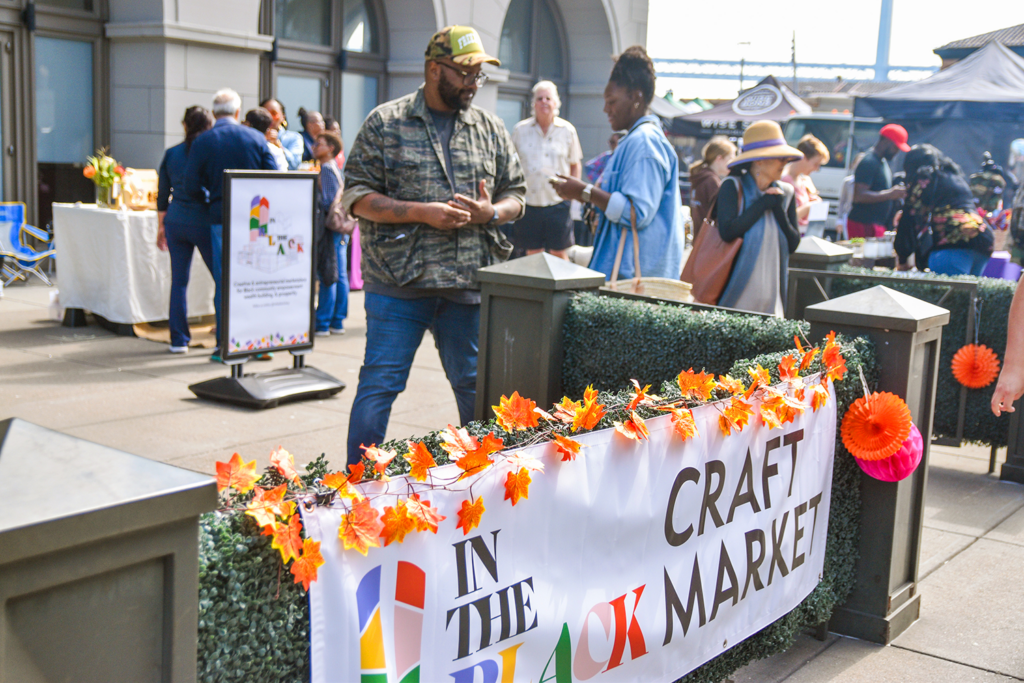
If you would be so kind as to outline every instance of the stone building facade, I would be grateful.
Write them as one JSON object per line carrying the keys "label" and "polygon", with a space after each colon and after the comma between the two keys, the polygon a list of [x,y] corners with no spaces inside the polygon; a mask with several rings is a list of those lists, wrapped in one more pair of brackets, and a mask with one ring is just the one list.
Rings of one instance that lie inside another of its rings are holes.
{"label": "stone building facade", "polygon": [[0,186],[5,201],[25,201],[34,222],[46,223],[52,201],[88,201],[93,188],[80,175],[85,156],[104,145],[124,165],[155,169],[165,148],[182,140],[181,115],[189,104],[209,105],[212,94],[222,86],[237,89],[247,110],[269,95],[285,103],[292,128],[298,128],[297,107],[316,109],[339,120],[348,145],[366,114],[377,104],[414,90],[422,81],[424,47],[434,31],[448,24],[470,24],[479,30],[485,46],[504,61],[477,95],[477,104],[498,113],[510,125],[527,114],[530,85],[547,78],[560,86],[563,116],[576,124],[587,157],[604,150],[609,131],[601,96],[615,55],[630,45],[646,43],[648,0],[34,0],[0,0],[0,150]]}

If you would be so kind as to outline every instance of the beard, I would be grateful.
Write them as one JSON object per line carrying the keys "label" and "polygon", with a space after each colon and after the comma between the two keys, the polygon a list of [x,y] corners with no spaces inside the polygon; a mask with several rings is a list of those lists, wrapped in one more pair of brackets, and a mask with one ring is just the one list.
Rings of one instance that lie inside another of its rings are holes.
{"label": "beard", "polygon": [[438,83],[438,92],[441,99],[448,108],[455,110],[467,110],[471,107],[472,100],[475,94],[471,88],[460,88],[453,85],[445,78],[441,78]]}

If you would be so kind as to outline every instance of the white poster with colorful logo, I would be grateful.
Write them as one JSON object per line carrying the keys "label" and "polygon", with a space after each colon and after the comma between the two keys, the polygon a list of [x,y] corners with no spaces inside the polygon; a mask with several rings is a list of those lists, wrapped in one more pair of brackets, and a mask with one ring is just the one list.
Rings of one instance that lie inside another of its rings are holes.
{"label": "white poster with colorful logo", "polygon": [[258,174],[244,174],[240,177],[229,177],[230,218],[224,247],[229,261],[225,269],[223,287],[227,325],[227,355],[309,345],[311,332],[312,268],[315,176],[308,174],[268,174],[264,177],[245,177]]}
{"label": "white poster with colorful logo", "polygon": [[[501,463],[439,491],[405,477],[359,485],[377,510],[396,503],[395,493],[417,492],[447,516],[436,533],[409,534],[403,542],[369,550],[367,557],[343,547],[338,538],[341,508],[316,508],[305,513],[307,533],[319,541],[325,562],[310,590],[313,683],[342,682],[381,683],[443,682],[467,683],[672,681],[718,655],[792,610],[815,588],[822,576],[828,523],[836,427],[835,401],[814,412],[810,406],[792,422],[770,431],[754,417],[742,432],[723,437],[718,424],[723,404],[709,404],[692,410],[700,436],[683,441],[666,416],[647,420],[650,440],[637,442],[609,429],[578,436],[584,447],[575,461],[563,462],[551,442],[524,449],[544,463],[544,472],[533,472],[527,497],[513,507],[504,494],[509,464]],[[458,510],[468,498],[482,497],[486,508],[479,526],[467,535],[456,524]],[[435,480],[455,481],[461,472],[452,465],[430,471]]]}

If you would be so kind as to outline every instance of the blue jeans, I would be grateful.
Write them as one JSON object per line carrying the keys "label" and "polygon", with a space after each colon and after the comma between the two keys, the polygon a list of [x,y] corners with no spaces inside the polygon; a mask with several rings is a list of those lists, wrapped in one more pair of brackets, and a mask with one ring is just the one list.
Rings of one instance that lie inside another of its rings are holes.
{"label": "blue jeans", "polygon": [[414,356],[427,329],[431,330],[444,370],[456,397],[461,424],[465,425],[473,419],[476,383],[480,306],[454,303],[440,297],[402,299],[366,292],[364,298],[366,317],[366,351],[359,377],[359,382],[350,417],[347,448],[349,464],[359,463],[362,456],[361,445],[381,444],[384,439],[393,402],[405,388]]}
{"label": "blue jeans", "polygon": [[213,274],[214,264],[210,231],[206,224],[194,224],[169,222],[165,221],[165,233],[171,261],[171,280],[169,322],[171,341],[171,346],[187,346],[190,340],[190,333],[187,321],[187,289],[193,257],[194,249],[198,249],[205,263]]}
{"label": "blue jeans", "polygon": [[331,239],[333,240],[338,262],[338,282],[325,287],[321,282],[316,310],[316,331],[326,331],[330,329],[343,329],[348,310],[348,304],[349,286],[347,272],[347,236],[338,233],[330,232]]}
{"label": "blue jeans", "polygon": [[222,269],[223,237],[223,224],[212,224],[210,227],[210,233],[212,248],[213,266],[211,270],[215,285],[215,295],[214,302],[215,306],[216,328],[216,336],[218,347],[220,346],[221,325]]}
{"label": "blue jeans", "polygon": [[989,255],[975,250],[962,248],[932,250],[928,258],[928,266],[933,273],[947,275],[969,274],[977,276],[981,275],[989,260]]}

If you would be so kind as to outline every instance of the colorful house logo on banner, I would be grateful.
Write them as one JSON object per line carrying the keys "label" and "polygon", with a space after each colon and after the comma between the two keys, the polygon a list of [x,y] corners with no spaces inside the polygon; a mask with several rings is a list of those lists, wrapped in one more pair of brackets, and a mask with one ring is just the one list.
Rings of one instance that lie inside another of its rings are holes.
{"label": "colorful house logo on banner", "polygon": [[[424,611],[425,585],[425,572],[415,564],[399,561],[397,567],[393,624],[393,639],[396,664],[400,683],[420,683],[420,657]],[[365,574],[359,584],[356,595],[360,634],[361,683],[388,683],[387,666],[381,617],[381,566],[379,565]]]}
{"label": "colorful house logo on banner", "polygon": [[266,197],[257,195],[252,198],[249,219],[249,242],[236,252],[238,265],[245,265],[267,273],[273,273],[297,263],[300,257],[306,251],[302,236],[296,237],[286,234],[287,226],[281,230],[271,227],[270,202]]}

